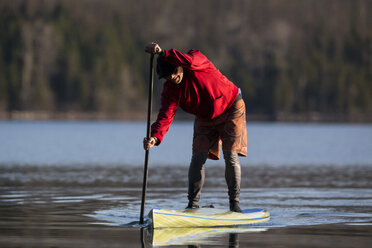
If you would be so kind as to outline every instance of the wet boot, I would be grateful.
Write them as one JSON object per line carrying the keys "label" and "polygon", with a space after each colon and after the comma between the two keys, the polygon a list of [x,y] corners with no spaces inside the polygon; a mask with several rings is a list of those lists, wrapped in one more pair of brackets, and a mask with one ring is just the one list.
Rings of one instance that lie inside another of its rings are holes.
{"label": "wet boot", "polygon": [[238,157],[238,154],[235,152],[224,152],[225,166],[226,164],[225,171],[225,177],[228,188],[228,192],[230,204],[230,210],[236,212],[242,212],[239,206],[240,187],[241,179],[241,169]]}
{"label": "wet boot", "polygon": [[204,169],[204,165],[207,159],[208,153],[209,152],[194,152],[192,156],[192,157],[189,169],[188,178],[189,183],[188,190],[188,198],[189,202],[187,207],[185,208],[199,208],[198,204],[200,199],[202,187],[203,187],[204,183],[205,174]]}
{"label": "wet boot", "polygon": [[195,209],[199,208],[199,205],[195,204],[191,202],[189,202],[186,208],[187,209]]}
{"label": "wet boot", "polygon": [[239,206],[239,202],[237,201],[230,201],[230,211],[241,213],[242,213],[242,211]]}

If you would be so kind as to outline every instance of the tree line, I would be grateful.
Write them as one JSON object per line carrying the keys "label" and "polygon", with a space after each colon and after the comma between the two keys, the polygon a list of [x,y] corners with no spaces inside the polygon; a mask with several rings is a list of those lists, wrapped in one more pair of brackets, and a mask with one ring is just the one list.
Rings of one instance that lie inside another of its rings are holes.
{"label": "tree line", "polygon": [[[109,1],[89,0],[38,0],[30,1],[24,0],[12,1],[0,0],[0,112],[23,111],[37,111],[64,112],[69,111],[119,113],[146,112],[148,65],[148,54],[144,54],[144,44],[155,40],[165,49],[176,48],[185,52],[192,48],[201,50],[228,78],[241,88],[248,114],[266,116],[273,121],[284,115],[318,113],[325,115],[360,116],[372,116],[372,22],[372,2],[367,0],[331,0],[327,1],[305,0],[230,0],[181,1],[163,0],[147,1],[143,0]],[[155,87],[155,103],[158,107],[162,87],[160,80]]]}

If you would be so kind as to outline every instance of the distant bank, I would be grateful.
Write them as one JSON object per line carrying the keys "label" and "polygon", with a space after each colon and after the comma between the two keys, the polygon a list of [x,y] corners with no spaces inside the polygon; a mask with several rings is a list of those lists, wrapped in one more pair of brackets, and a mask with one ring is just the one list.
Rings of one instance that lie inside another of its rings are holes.
{"label": "distant bank", "polygon": [[[14,111],[8,112],[4,111],[0,111],[0,120],[98,120],[96,121],[105,120],[141,121],[145,121],[147,117],[145,112],[116,112],[112,113],[106,112],[82,112],[74,111],[60,112],[38,111]],[[247,114],[247,121],[250,122],[260,121],[265,122],[318,122],[322,123],[326,122],[337,123],[372,123],[372,113],[356,113],[352,114],[332,113],[327,113],[311,112],[309,113],[279,113],[270,115],[266,114]],[[193,120],[194,117],[181,111],[176,114],[175,120]],[[155,110],[151,120],[156,120],[156,113]]]}

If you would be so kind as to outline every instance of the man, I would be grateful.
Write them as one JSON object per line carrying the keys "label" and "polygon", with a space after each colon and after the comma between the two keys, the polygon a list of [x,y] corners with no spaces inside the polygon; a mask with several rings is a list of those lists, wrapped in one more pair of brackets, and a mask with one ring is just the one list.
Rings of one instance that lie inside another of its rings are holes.
{"label": "man", "polygon": [[247,152],[246,143],[246,132],[245,105],[237,87],[231,82],[198,50],[191,50],[187,53],[183,53],[175,49],[163,50],[157,43],[150,43],[145,48],[145,52],[158,54],[157,63],[157,72],[160,78],[166,79],[161,97],[161,107],[157,119],[151,126],[151,138],[143,140],[145,151],[156,145],[160,145],[172,122],[178,106],[180,106],[184,111],[195,115],[192,155],[188,177],[189,182],[188,191],[188,203],[187,208],[198,208],[205,175],[204,170],[204,165],[207,159],[219,159],[221,142],[225,164],[225,176],[228,187],[228,192],[231,211],[240,212],[239,202],[241,171],[238,155],[245,156]]}

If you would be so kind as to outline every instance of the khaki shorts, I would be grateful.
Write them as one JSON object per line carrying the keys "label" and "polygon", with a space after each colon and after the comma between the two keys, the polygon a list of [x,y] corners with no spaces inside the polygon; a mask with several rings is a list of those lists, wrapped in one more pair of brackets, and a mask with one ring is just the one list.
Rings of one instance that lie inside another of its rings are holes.
{"label": "khaki shorts", "polygon": [[208,152],[208,158],[218,160],[220,156],[220,148],[222,143],[222,150],[225,151],[235,152],[241,156],[247,156],[247,143],[246,118],[245,105],[243,99],[239,99],[228,110],[218,117],[212,120],[207,121],[196,118],[194,124],[193,152]]}

